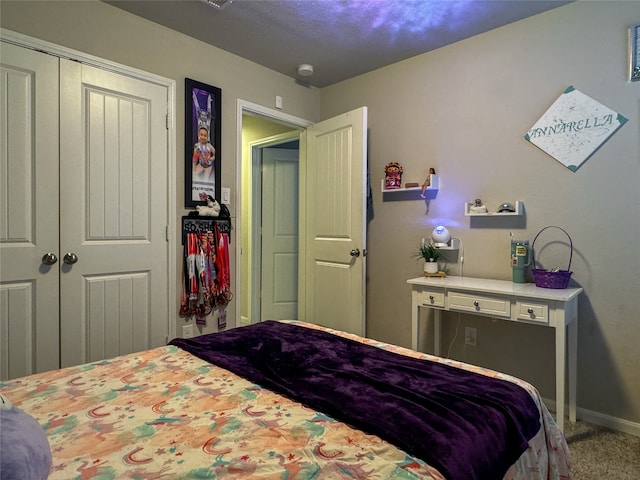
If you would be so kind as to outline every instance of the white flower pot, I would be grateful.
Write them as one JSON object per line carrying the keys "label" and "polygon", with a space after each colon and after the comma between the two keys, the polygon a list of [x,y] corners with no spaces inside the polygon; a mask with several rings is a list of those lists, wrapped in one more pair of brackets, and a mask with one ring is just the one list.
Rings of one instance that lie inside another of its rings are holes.
{"label": "white flower pot", "polygon": [[433,274],[438,272],[438,262],[425,262],[424,265],[424,272],[426,273]]}

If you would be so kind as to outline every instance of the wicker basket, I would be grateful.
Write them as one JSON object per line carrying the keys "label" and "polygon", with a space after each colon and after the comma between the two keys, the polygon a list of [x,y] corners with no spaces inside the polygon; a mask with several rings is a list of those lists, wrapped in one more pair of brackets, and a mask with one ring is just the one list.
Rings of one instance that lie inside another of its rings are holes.
{"label": "wicker basket", "polygon": [[559,229],[566,234],[569,239],[570,245],[570,250],[569,263],[567,269],[568,270],[550,271],[543,269],[532,268],[532,272],[535,285],[542,288],[561,289],[567,288],[572,272],[570,271],[573,252],[573,246],[571,237],[565,230],[560,227],[554,226],[548,226],[541,229],[536,235],[532,243],[533,265],[535,265],[535,253],[534,246],[537,239],[543,231],[549,228],[555,228]]}

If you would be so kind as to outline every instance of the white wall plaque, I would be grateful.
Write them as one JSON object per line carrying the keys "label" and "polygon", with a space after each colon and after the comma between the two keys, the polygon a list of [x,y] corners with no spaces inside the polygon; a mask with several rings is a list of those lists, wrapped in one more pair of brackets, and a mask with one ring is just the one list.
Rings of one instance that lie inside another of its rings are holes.
{"label": "white wall plaque", "polygon": [[592,99],[570,85],[527,133],[524,138],[535,145],[574,172],[627,121],[627,118]]}

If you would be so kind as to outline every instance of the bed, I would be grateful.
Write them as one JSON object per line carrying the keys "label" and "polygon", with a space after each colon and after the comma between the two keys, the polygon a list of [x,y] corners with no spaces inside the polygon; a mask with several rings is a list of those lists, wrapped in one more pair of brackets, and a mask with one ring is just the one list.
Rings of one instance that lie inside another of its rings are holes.
{"label": "bed", "polygon": [[512,479],[533,480],[570,478],[569,453],[564,437],[532,385],[511,376],[299,321],[271,321],[189,339],[177,339],[162,347],[97,362],[0,382],[0,392],[44,427],[53,456],[49,479],[358,479],[489,480]]}

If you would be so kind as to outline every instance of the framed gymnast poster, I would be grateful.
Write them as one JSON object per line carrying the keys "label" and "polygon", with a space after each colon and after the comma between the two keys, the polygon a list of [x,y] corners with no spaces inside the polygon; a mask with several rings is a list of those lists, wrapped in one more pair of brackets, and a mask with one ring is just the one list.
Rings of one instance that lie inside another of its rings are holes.
{"label": "framed gymnast poster", "polygon": [[220,149],[221,127],[221,89],[185,77],[185,208],[205,205],[209,196],[214,198],[220,202],[221,186],[221,154]]}

